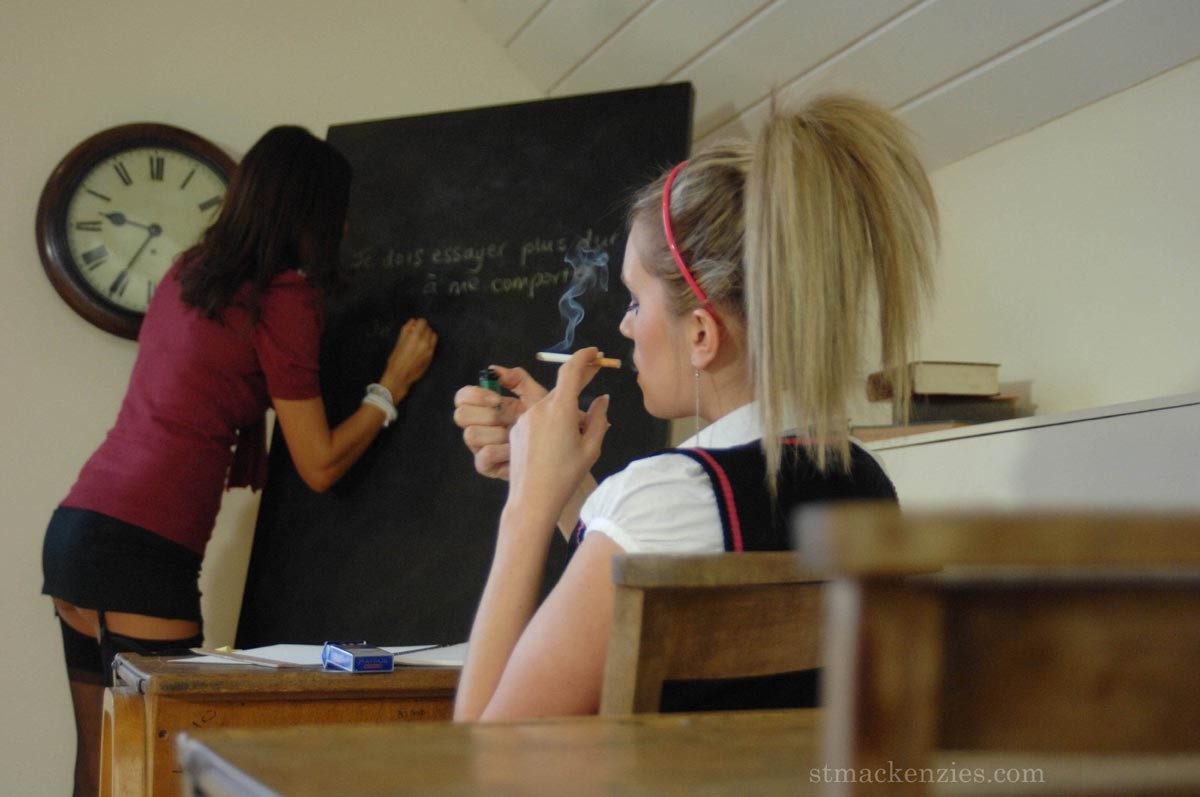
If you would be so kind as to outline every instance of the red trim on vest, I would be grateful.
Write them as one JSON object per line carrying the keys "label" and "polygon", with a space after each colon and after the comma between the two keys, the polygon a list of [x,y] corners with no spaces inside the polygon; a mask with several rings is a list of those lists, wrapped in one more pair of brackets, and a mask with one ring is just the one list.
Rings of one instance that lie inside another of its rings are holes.
{"label": "red trim on vest", "polygon": [[690,450],[703,457],[716,474],[729,512],[730,524],[730,532],[735,552],[743,552],[743,544],[738,514],[732,488],[724,470],[708,452],[702,449],[697,448]]}

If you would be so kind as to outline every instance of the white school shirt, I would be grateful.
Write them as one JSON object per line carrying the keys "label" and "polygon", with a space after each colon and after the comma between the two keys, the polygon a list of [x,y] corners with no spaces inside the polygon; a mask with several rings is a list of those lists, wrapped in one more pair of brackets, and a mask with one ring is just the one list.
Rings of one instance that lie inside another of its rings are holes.
{"label": "white school shirt", "polygon": [[[605,479],[586,500],[580,511],[580,519],[586,527],[586,534],[602,533],[628,553],[700,553],[724,551],[724,537],[715,495],[709,478],[702,466],[690,457],[678,454],[665,453],[631,462],[625,469]],[[680,444],[679,448],[728,448],[761,439],[755,403],[751,402],[730,412]]]}

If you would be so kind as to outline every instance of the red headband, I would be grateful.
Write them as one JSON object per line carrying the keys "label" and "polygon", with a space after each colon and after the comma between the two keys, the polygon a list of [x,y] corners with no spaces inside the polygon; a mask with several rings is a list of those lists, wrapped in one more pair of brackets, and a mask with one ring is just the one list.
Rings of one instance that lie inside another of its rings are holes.
{"label": "red headband", "polygon": [[667,243],[679,271],[703,307],[709,311],[716,319],[717,315],[708,298],[693,276],[685,262],[678,248],[672,229],[670,213],[670,197],[673,184],[678,173],[688,161],[684,160],[674,167],[667,176],[663,190],[662,205],[662,222]]}

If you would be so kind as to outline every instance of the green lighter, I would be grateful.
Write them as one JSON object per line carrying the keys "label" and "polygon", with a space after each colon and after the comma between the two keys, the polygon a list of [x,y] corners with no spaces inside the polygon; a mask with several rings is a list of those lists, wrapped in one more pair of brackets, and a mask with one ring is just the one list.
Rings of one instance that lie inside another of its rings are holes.
{"label": "green lighter", "polygon": [[489,367],[480,371],[479,378],[479,386],[497,393],[501,393],[498,375],[494,368]]}

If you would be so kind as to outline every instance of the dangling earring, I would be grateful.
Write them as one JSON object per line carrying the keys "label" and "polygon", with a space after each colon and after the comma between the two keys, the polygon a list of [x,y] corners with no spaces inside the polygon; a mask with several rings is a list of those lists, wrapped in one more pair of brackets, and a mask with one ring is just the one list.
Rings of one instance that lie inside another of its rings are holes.
{"label": "dangling earring", "polygon": [[[698,369],[694,369],[694,385],[695,407],[694,419],[695,423],[695,435],[698,437],[700,430],[700,374]],[[700,442],[697,439],[697,444]]]}

